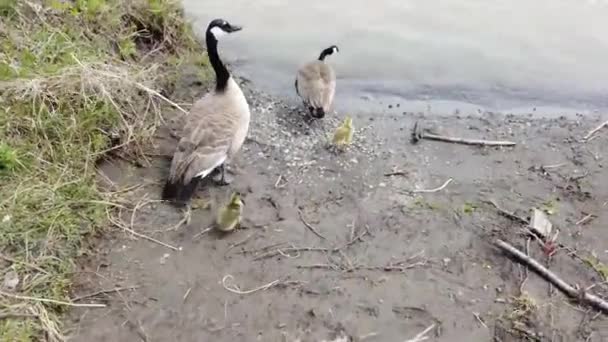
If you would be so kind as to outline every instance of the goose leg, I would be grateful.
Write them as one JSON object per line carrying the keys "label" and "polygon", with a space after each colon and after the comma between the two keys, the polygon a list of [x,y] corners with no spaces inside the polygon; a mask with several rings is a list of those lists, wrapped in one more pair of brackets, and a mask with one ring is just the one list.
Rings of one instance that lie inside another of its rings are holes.
{"label": "goose leg", "polygon": [[214,180],[218,185],[223,186],[229,185],[231,182],[231,181],[226,175],[225,168],[225,164],[220,164],[222,165],[218,166],[216,170],[218,171],[220,175],[219,179],[214,179]]}

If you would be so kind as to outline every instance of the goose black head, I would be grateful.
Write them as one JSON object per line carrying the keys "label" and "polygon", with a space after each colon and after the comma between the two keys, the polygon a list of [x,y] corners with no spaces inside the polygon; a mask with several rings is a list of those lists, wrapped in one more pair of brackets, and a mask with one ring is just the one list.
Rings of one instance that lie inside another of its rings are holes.
{"label": "goose black head", "polygon": [[207,29],[207,33],[210,34],[217,40],[222,36],[227,34],[242,30],[242,26],[233,25],[223,19],[213,19],[209,24]]}
{"label": "goose black head", "polygon": [[327,48],[322,51],[319,57],[319,60],[323,61],[324,60],[326,56],[331,55],[340,51],[336,45],[333,45]]}

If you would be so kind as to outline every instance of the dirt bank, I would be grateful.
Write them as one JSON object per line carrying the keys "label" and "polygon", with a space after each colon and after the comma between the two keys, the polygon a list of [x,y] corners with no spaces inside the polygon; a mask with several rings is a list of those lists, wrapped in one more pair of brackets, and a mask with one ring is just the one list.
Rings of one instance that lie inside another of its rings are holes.
{"label": "dirt bank", "polygon": [[[608,142],[608,131],[586,143],[579,141],[601,118],[547,119],[486,113],[446,117],[402,112],[396,103],[372,115],[352,113],[356,127],[355,145],[345,153],[333,153],[326,148],[326,140],[345,113],[331,115],[322,121],[308,123],[294,105],[254,91],[248,83],[247,95],[254,111],[250,137],[233,168],[234,183],[228,187],[210,186],[200,191],[200,197],[211,200],[211,209],[195,208],[190,224],[178,225],[184,214],[168,204],[157,202],[169,160],[157,155],[148,167],[137,167],[115,159],[102,165],[101,183],[113,190],[131,190],[132,207],[123,214],[124,226],[178,248],[178,251],[118,230],[111,237],[99,241],[98,252],[83,265],[76,296],[116,287],[136,289],[100,294],[81,301],[108,303],[106,309],[77,309],[70,315],[74,341],[322,341],[344,336],[353,341],[401,341],[411,338],[434,323],[429,341],[490,341],[494,335],[498,341],[603,341],[608,335],[604,316],[569,301],[532,272],[522,286],[524,271],[490,244],[497,235],[523,249],[527,242],[518,223],[503,217],[486,201],[494,200],[502,207],[525,217],[533,205],[552,213],[550,219],[560,231],[558,239],[588,261],[593,252],[600,261],[608,259],[605,251],[608,191],[602,146]],[[244,229],[225,236],[210,233],[194,237],[211,223],[217,202],[224,202],[232,189],[241,190],[246,201]],[[457,136],[516,141],[516,148],[483,148],[423,140],[415,145],[410,142],[410,132],[416,120],[441,133]],[[559,249],[550,262],[550,268],[569,282],[584,287],[604,281],[602,274]],[[155,154],[170,154],[175,145],[168,128],[160,131]],[[546,259],[537,241],[530,241],[530,254],[544,263]],[[453,181],[435,193],[414,193],[410,190],[436,188],[452,177]],[[598,284],[592,291],[602,295],[606,288]],[[595,215],[585,222],[576,223],[588,214]]]}

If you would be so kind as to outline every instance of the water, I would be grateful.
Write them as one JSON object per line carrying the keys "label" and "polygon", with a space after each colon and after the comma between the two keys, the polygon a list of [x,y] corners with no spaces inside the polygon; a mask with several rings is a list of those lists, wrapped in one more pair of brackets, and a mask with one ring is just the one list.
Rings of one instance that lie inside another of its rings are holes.
{"label": "water", "polygon": [[415,110],[452,111],[486,110],[520,112],[557,113],[602,111],[608,107],[608,0],[375,0],[293,1],[263,0],[249,1],[241,0],[219,1],[184,0],[186,11],[194,20],[198,30],[203,33],[209,20],[219,17],[244,26],[244,30],[219,42],[222,53],[240,75],[250,78],[259,87],[274,94],[295,97],[293,83],[297,67],[308,60],[315,59],[323,48],[335,44],[339,46],[340,53],[329,58],[338,76],[336,107],[340,110],[401,103],[401,110]]}

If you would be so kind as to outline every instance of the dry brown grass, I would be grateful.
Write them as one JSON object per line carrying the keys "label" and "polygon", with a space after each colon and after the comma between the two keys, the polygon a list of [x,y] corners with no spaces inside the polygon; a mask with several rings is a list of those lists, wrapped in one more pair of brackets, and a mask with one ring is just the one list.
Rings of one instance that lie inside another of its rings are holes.
{"label": "dry brown grass", "polygon": [[[107,224],[107,213],[118,207],[134,209],[120,194],[102,194],[97,189],[95,164],[100,158],[112,155],[146,162],[144,153],[157,127],[164,122],[163,113],[182,110],[170,98],[177,72],[183,63],[194,63],[204,68],[206,64],[202,51],[176,2],[168,0],[74,0],[22,1],[0,0],[0,175],[0,292],[0,341],[65,340],[60,317],[70,305],[70,286],[76,258],[83,253],[86,237]],[[17,274],[18,285],[10,288],[3,286],[5,278]]]}

